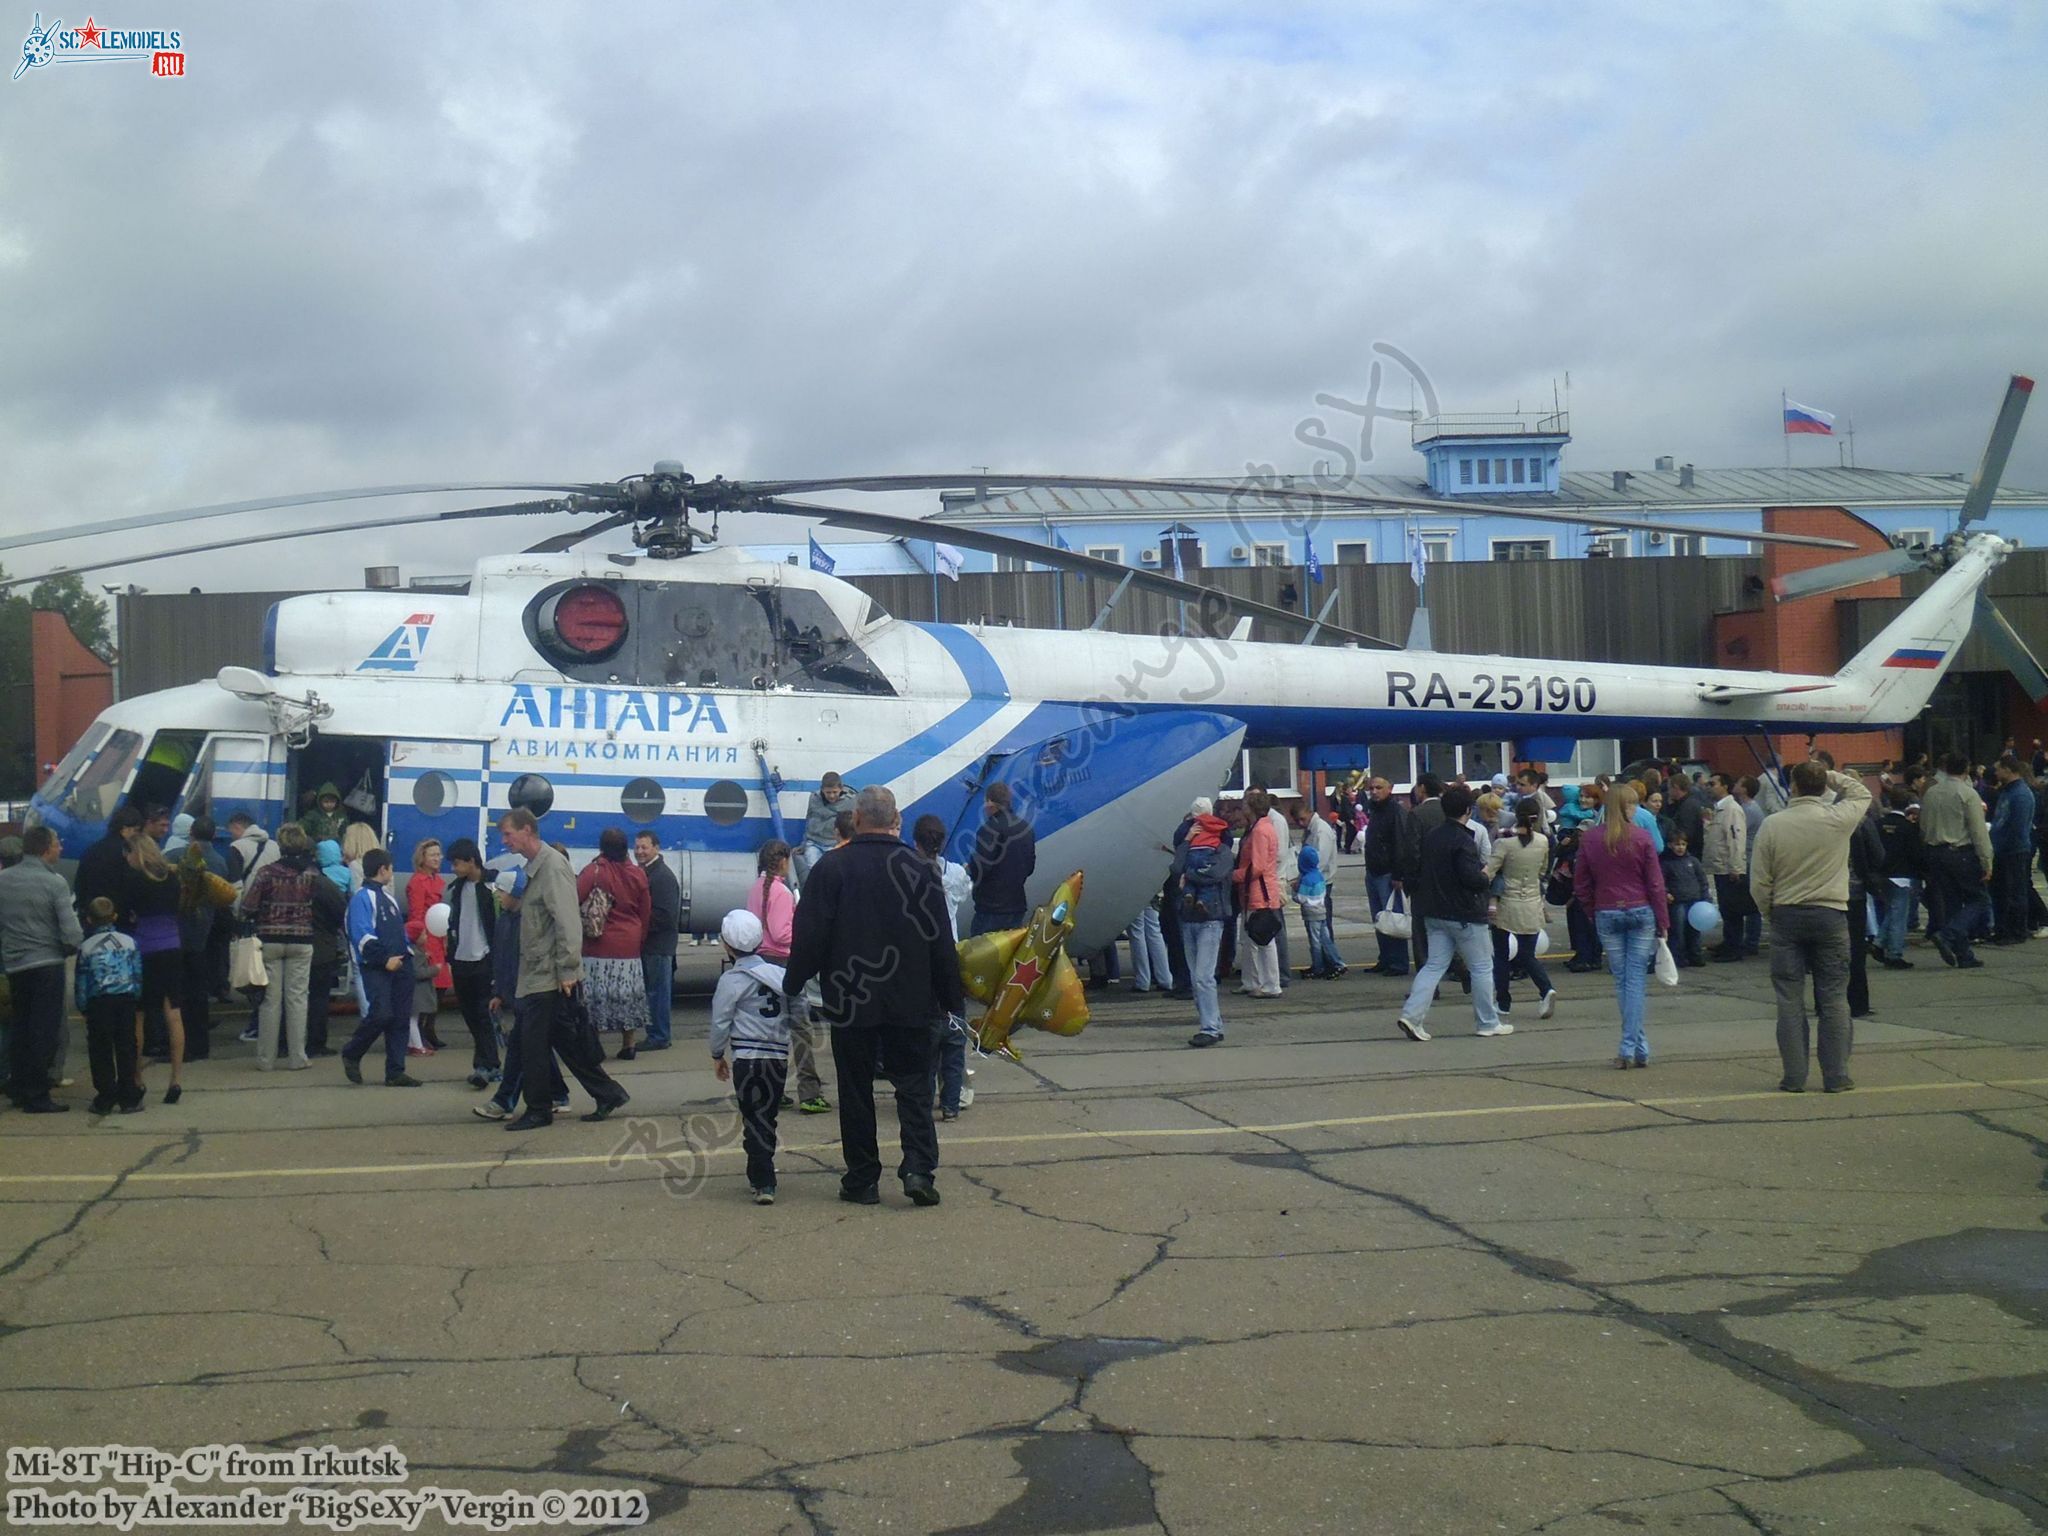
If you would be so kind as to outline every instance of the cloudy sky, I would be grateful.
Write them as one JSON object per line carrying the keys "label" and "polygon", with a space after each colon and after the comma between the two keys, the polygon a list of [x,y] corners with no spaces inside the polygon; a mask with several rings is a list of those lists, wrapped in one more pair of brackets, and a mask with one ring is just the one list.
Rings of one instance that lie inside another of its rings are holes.
{"label": "cloudy sky", "polygon": [[[0,85],[0,518],[8,530],[279,492],[442,479],[611,478],[677,456],[702,473],[789,475],[965,466],[1228,475],[1252,461],[1311,467],[1293,432],[1319,391],[1362,396],[1376,342],[1414,357],[1451,411],[1534,405],[1570,372],[1576,468],[1642,467],[1665,451],[1714,467],[1778,463],[1778,391],[1854,419],[1864,465],[1969,470],[2009,372],[2048,370],[2048,200],[2037,159],[2048,130],[2048,13],[2035,4],[1807,0],[1722,6],[1042,3],[232,7],[167,0],[119,0],[99,24],[182,29],[188,77],[163,81],[128,63],[46,67]],[[264,587],[352,579],[371,562],[442,573],[550,530],[528,520],[485,542],[475,529],[332,538],[107,574],[156,586]],[[2009,483],[2048,487],[2048,421],[2024,431]],[[23,575],[81,548],[75,544],[0,556]],[[1421,463],[1389,432],[1375,470],[1416,471]],[[82,24],[81,6],[43,0],[43,19]],[[1834,445],[1806,440],[1801,462],[1833,462]]]}

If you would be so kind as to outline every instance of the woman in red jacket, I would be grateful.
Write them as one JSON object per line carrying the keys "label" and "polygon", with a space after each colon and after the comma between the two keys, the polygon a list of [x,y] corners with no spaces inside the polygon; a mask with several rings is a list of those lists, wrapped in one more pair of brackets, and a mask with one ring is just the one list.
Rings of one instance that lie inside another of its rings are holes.
{"label": "woman in red jacket", "polygon": [[440,988],[452,988],[452,975],[447,963],[445,939],[426,932],[426,913],[433,906],[444,901],[445,881],[441,875],[442,843],[430,838],[415,845],[412,871],[406,890],[408,909],[406,933],[416,952],[425,960],[415,979],[413,1006],[419,1040],[408,1052],[428,1056],[441,1048],[436,1028]]}
{"label": "woman in red jacket", "polygon": [[591,1021],[600,1033],[617,1031],[621,1036],[618,1059],[635,1059],[634,1030],[647,1021],[647,1005],[641,951],[651,911],[651,895],[645,872],[628,857],[627,837],[621,829],[607,826],[599,836],[599,855],[582,870],[576,886],[583,919],[584,988]]}
{"label": "woman in red jacket", "polygon": [[1240,846],[1234,875],[1238,911],[1243,915],[1244,930],[1238,952],[1246,995],[1261,998],[1281,997],[1278,942],[1271,936],[1266,944],[1255,943],[1251,935],[1254,915],[1266,911],[1279,920],[1285,892],[1278,871],[1279,855],[1277,833],[1268,813],[1272,803],[1267,792],[1254,788],[1242,800],[1248,828]]}
{"label": "woman in red jacket", "polygon": [[1592,916],[1615,983],[1622,1020],[1620,1048],[1613,1064],[1617,1069],[1648,1067],[1649,1055],[1644,1023],[1647,980],[1657,942],[1669,929],[1669,907],[1661,867],[1649,834],[1633,820],[1639,796],[1635,786],[1623,782],[1607,792],[1603,825],[1583,830],[1575,880],[1577,899]]}

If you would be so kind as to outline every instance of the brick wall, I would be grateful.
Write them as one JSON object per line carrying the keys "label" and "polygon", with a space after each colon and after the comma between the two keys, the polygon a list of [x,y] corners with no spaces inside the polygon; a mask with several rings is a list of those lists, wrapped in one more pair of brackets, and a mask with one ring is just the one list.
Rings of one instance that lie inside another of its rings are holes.
{"label": "brick wall", "polygon": [[31,641],[34,700],[35,777],[38,784],[78,740],[100,712],[113,703],[113,676],[111,667],[78,641],[61,613],[45,610],[32,614]]}

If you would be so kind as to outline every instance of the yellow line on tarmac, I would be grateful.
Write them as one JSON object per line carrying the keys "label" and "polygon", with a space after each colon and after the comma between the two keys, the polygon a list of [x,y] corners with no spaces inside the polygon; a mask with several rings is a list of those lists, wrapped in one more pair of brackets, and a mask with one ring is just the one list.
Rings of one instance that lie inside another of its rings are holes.
{"label": "yellow line on tarmac", "polygon": [[[1081,1129],[1051,1132],[945,1137],[946,1147],[1029,1145],[1063,1142],[1238,1137],[1478,1118],[1626,1110],[1653,1110],[1778,1100],[1785,1096],[1777,1089],[1709,1095],[1673,1096],[1636,1099],[1596,1098],[1511,1105],[1405,1111],[1247,1126],[1224,1125],[1116,1130]],[[656,1160],[636,1146],[619,1153],[476,1159],[314,1167],[139,1172],[128,1175],[125,1184],[217,1182],[278,1178],[336,1178],[462,1171],[516,1172],[536,1168],[610,1165],[615,1168]],[[1876,1095],[2048,1087],[2048,1077],[1987,1080],[1952,1080],[1857,1087],[1857,1101]],[[118,1172],[0,1175],[0,1185],[111,1184],[122,1178]],[[694,1150],[696,1156],[738,1155],[743,1149],[733,1144]],[[788,1153],[824,1153],[837,1148],[837,1142],[781,1148]]]}

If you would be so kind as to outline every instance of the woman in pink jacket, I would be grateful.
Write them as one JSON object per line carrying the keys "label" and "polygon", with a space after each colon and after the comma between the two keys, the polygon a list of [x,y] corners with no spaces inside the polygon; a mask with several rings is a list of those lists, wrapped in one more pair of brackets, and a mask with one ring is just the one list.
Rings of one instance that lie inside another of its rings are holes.
{"label": "woman in pink jacket", "polygon": [[1633,819],[1638,801],[1637,789],[1624,781],[1607,792],[1602,825],[1582,832],[1575,881],[1576,897],[1593,918],[1615,985],[1622,1018],[1621,1044],[1613,1066],[1647,1068],[1649,1055],[1644,1023],[1646,985],[1657,942],[1668,931],[1669,909],[1661,868],[1651,838]]}
{"label": "woman in pink jacket", "polygon": [[[785,841],[771,838],[757,853],[757,874],[747,893],[746,909],[762,921],[764,938],[758,952],[762,958],[778,966],[786,965],[791,947],[796,897],[788,881],[793,851]],[[817,1029],[802,998],[788,998],[791,1055],[790,1078],[797,1091],[797,1107],[805,1114],[824,1113],[832,1107],[825,1096],[818,1066]]]}
{"label": "woman in pink jacket", "polygon": [[1280,998],[1279,945],[1272,938],[1262,946],[1251,938],[1253,914],[1265,911],[1280,919],[1285,890],[1278,871],[1279,854],[1277,834],[1268,815],[1272,802],[1265,790],[1252,789],[1242,800],[1248,828],[1240,846],[1233,878],[1237,903],[1243,924],[1238,953],[1244,982],[1242,990],[1251,997]]}

